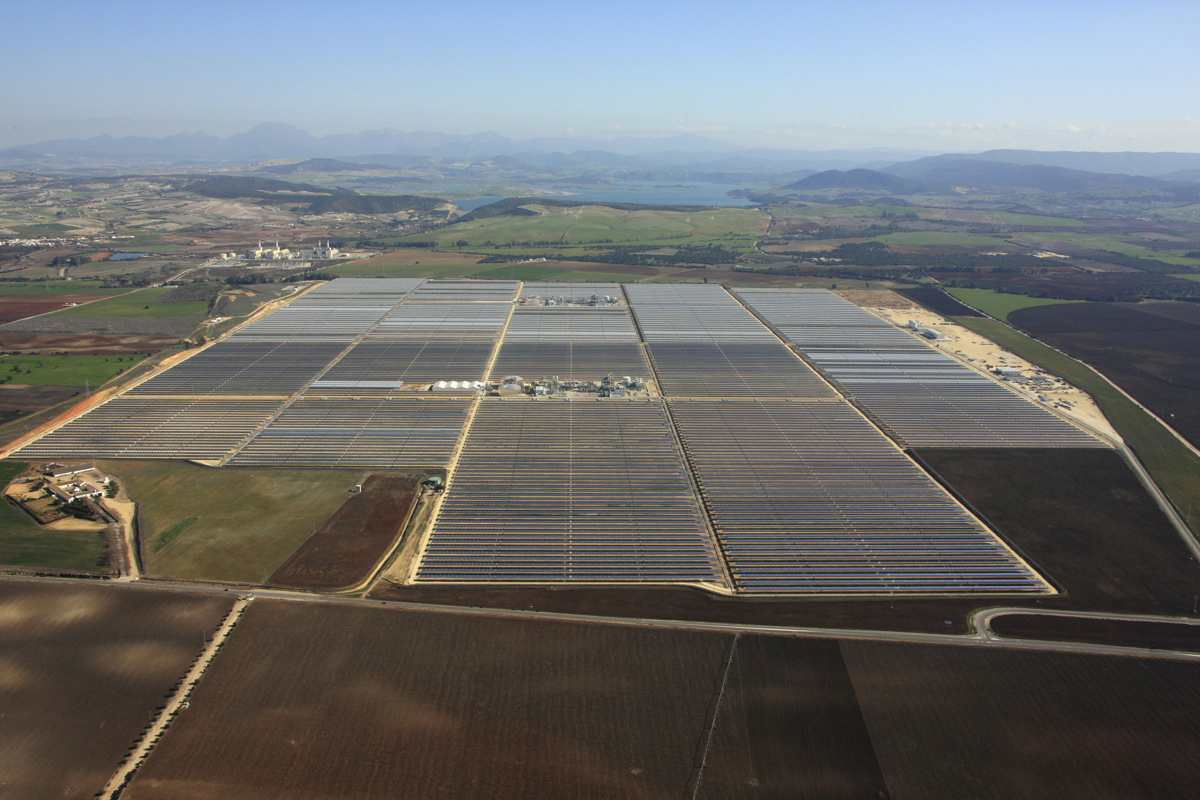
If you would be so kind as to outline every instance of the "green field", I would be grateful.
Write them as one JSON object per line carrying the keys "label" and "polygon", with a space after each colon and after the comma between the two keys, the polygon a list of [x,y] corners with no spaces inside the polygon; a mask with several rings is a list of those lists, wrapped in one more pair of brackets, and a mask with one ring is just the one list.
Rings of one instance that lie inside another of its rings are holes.
{"label": "green field", "polygon": [[65,386],[85,386],[98,387],[123,371],[130,368],[143,359],[142,355],[131,354],[122,356],[78,355],[0,355],[0,383]]}
{"label": "green field", "polygon": [[1013,247],[1012,243],[998,237],[967,233],[932,231],[907,231],[887,234],[875,237],[875,241],[899,245],[926,246],[944,246],[999,247],[1011,251]]}
{"label": "green field", "polygon": [[1190,258],[1155,249],[1123,239],[1116,235],[1101,233],[1097,234],[1065,232],[1057,232],[1053,234],[1016,234],[1014,239],[1032,244],[1039,247],[1048,245],[1053,250],[1053,240],[1097,250],[1102,250],[1140,258],[1152,259],[1175,265],[1196,267],[1200,268],[1200,259]]}
{"label": "green field", "polygon": [[85,280],[50,280],[48,281],[6,281],[0,282],[0,295],[33,296],[77,294],[114,295],[125,293],[130,290],[123,288],[102,288],[101,281]]}
{"label": "green field", "polygon": [[988,338],[1029,361],[1062,378],[1093,396],[1105,415],[1194,531],[1200,530],[1200,459],[1166,427],[1091,368],[994,319],[974,317],[953,317],[956,322]]}
{"label": "green field", "polygon": [[153,576],[255,583],[261,582],[343,502],[350,487],[361,482],[362,474],[358,471],[210,468],[182,462],[158,461],[101,461],[100,466],[121,480],[132,500],[139,504],[141,543],[146,574]]}
{"label": "green field", "polygon": [[202,318],[207,315],[210,304],[208,300],[159,301],[166,294],[175,290],[169,287],[158,287],[142,289],[116,297],[54,312],[55,318],[68,317],[105,318],[122,317],[186,317],[193,316]]}
{"label": "green field", "polygon": [[1200,281],[1200,273],[1184,273],[1182,274],[1175,274],[1171,276],[1173,277],[1196,281]]}
{"label": "green field", "polygon": [[[527,207],[538,212],[536,216],[511,216],[487,218],[454,224],[435,232],[407,237],[405,241],[435,241],[439,247],[467,249],[479,252],[515,252],[543,255],[584,252],[584,247],[601,248],[626,245],[719,245],[733,250],[750,251],[754,240],[765,231],[769,219],[763,212],[753,209],[724,208],[690,212],[637,210],[625,211],[602,206],[560,207],[543,206],[532,203]],[[511,243],[528,242],[549,243],[508,247]]]}
{"label": "green field", "polygon": [[[54,531],[41,528],[24,513],[7,500],[0,500],[0,565],[12,567],[37,568],[59,571],[78,572],[102,572],[101,564],[104,553],[104,545],[100,533],[92,531]],[[26,464],[14,462],[0,462],[0,486],[4,486],[16,475],[26,468]]]}
{"label": "green field", "polygon": [[1084,225],[1085,223],[1077,219],[997,211],[986,211],[986,216],[998,224],[1026,226],[1057,227],[1075,227]]}
{"label": "green field", "polygon": [[1008,315],[1013,311],[1036,306],[1083,302],[1087,301],[1031,297],[1023,295],[1004,293],[986,289],[945,287],[947,292],[966,304],[1000,320],[1006,320]]}

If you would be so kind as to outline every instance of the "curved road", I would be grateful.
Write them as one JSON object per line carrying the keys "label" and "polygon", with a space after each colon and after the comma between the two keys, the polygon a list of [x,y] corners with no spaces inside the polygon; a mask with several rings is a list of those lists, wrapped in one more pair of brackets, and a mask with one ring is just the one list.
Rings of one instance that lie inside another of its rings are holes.
{"label": "curved road", "polygon": [[[1084,616],[1085,612],[1053,612],[1020,608],[989,609],[974,615],[975,633],[964,635],[835,628],[822,628],[619,617],[546,611],[500,609],[322,595],[296,591],[143,579],[121,585],[135,589],[151,591],[170,590],[234,595],[249,600],[260,598],[286,601],[424,611],[447,614],[615,625],[641,628],[735,634],[741,633],[808,638],[828,638],[920,644],[959,645],[1105,655],[1116,655],[1200,662],[1200,652],[1193,652],[1082,643],[999,638],[987,630],[987,621],[997,615],[1016,612]],[[16,576],[0,576],[3,582],[54,582],[95,586],[104,582],[94,579]],[[1143,621],[1181,622],[1179,618],[1142,616]],[[1130,617],[1119,615],[1096,615],[1124,619]]]}

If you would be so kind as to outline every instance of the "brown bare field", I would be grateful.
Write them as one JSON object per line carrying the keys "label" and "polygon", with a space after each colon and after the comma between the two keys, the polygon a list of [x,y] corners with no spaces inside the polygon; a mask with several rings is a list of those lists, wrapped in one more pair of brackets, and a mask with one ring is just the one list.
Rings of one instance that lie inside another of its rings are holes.
{"label": "brown bare field", "polygon": [[52,584],[6,580],[0,583],[0,793],[2,800],[30,800],[34,798],[91,798],[101,790],[169,693],[203,649],[205,635],[211,635],[233,601],[220,595],[203,596],[178,592],[124,588],[111,585]]}
{"label": "brown bare field", "polygon": [[286,560],[266,582],[273,585],[307,589],[337,589],[351,586],[366,578],[374,567],[391,549],[405,526],[417,499],[421,476],[395,476],[373,475],[364,481],[362,493],[350,495],[331,517]]}
{"label": "brown bare field", "polygon": [[975,608],[999,605],[1019,605],[1023,602],[1006,596],[990,601],[985,598],[806,598],[802,599],[731,597],[683,587],[622,587],[618,590],[602,587],[534,586],[462,586],[398,585],[383,580],[371,590],[369,597],[410,602],[520,610],[534,610],[622,617],[834,628],[849,628],[940,633],[969,633],[968,617]]}
{"label": "brown bare field", "polygon": [[432,252],[424,248],[405,248],[400,250],[384,253],[348,263],[358,266],[376,266],[383,267],[413,265],[464,264],[477,263],[483,259],[482,255],[453,252]]}
{"label": "brown bare field", "polygon": [[1016,310],[1009,315],[1011,324],[1058,349],[1092,366],[1122,388],[1194,445],[1200,446],[1200,304],[1180,302],[1144,302],[1136,304],[1095,303],[1045,306]]}
{"label": "brown bare field", "polygon": [[1099,798],[1194,798],[1200,757],[1200,664],[1174,661],[1007,650],[1001,648],[844,642],[841,647],[892,798],[971,798],[975,800],[1095,800]]}
{"label": "brown bare field", "polygon": [[22,333],[0,332],[0,350],[39,353],[63,352],[82,355],[120,355],[132,353],[150,353],[157,352],[177,343],[177,338],[158,336],[81,334],[59,333]]}
{"label": "brown bare field", "polygon": [[1034,614],[1009,614],[992,618],[990,628],[1001,637],[1105,644],[1144,648],[1170,649],[1195,652],[1200,650],[1200,625],[1177,623],[1105,619]]}
{"label": "brown bare field", "polygon": [[66,308],[68,303],[80,304],[95,300],[105,299],[110,295],[69,294],[58,294],[42,298],[34,298],[14,295],[6,296],[0,295],[0,324],[54,311]]}
{"label": "brown bare field", "polygon": [[737,798],[809,798],[827,800],[887,797],[887,789],[837,641],[744,636],[738,638],[723,699],[718,712],[697,797],[718,800]]}
{"label": "brown bare field", "polygon": [[980,515],[1037,570],[1064,592],[1062,596],[1039,602],[1043,607],[1171,614],[1190,613],[1200,579],[1200,566],[1170,523],[1117,453],[1108,450],[1044,448],[950,449],[921,448],[915,452],[920,462],[932,468],[936,476]]}
{"label": "brown bare field", "polygon": [[124,800],[278,798],[305,800],[396,798],[679,798],[689,785],[723,665],[728,637],[566,623],[472,617],[324,604],[255,600],[181,714],[125,792]]}
{"label": "brown bare field", "polygon": [[895,290],[897,294],[916,302],[935,313],[945,316],[962,316],[979,317],[984,316],[980,312],[964,304],[941,289],[926,286],[915,288],[904,288]]}
{"label": "brown bare field", "polygon": [[43,408],[62,402],[80,393],[81,387],[63,386],[10,384],[0,384],[0,410],[19,410],[26,412]]}

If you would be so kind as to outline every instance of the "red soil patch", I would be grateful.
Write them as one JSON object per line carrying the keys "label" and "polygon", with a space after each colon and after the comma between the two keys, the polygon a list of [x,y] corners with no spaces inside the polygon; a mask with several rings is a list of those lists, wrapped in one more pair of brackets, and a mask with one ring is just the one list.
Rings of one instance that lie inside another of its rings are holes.
{"label": "red soil patch", "polygon": [[0,323],[12,321],[67,308],[70,303],[80,304],[94,300],[105,299],[109,295],[99,295],[79,294],[77,295],[56,295],[44,298],[31,298],[27,296],[0,295]]}
{"label": "red soil patch", "polygon": [[153,353],[175,344],[178,340],[172,337],[150,336],[55,333],[0,333],[0,350],[37,353],[54,352],[64,352],[81,355],[116,355],[132,353]]}
{"label": "red soil patch", "polygon": [[350,496],[333,514],[271,577],[268,582],[275,585],[315,589],[338,589],[353,585],[366,577],[391,548],[407,522],[418,496],[420,476],[371,476],[363,483],[363,492]]}

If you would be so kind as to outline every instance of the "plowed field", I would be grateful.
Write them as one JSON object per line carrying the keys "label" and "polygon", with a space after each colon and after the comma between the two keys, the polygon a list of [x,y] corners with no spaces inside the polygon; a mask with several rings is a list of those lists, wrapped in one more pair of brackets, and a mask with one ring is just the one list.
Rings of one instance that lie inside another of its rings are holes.
{"label": "plowed field", "polygon": [[9,581],[0,583],[0,799],[29,800],[36,798],[92,798],[105,785],[175,683],[183,676],[233,602],[229,597],[129,589],[106,585],[89,586]]}
{"label": "plowed field", "polygon": [[369,573],[391,548],[407,522],[417,498],[420,476],[386,476],[374,475],[364,481],[362,492],[350,496],[334,513],[267,581],[273,585],[312,589],[335,589],[350,586],[367,577]]}

